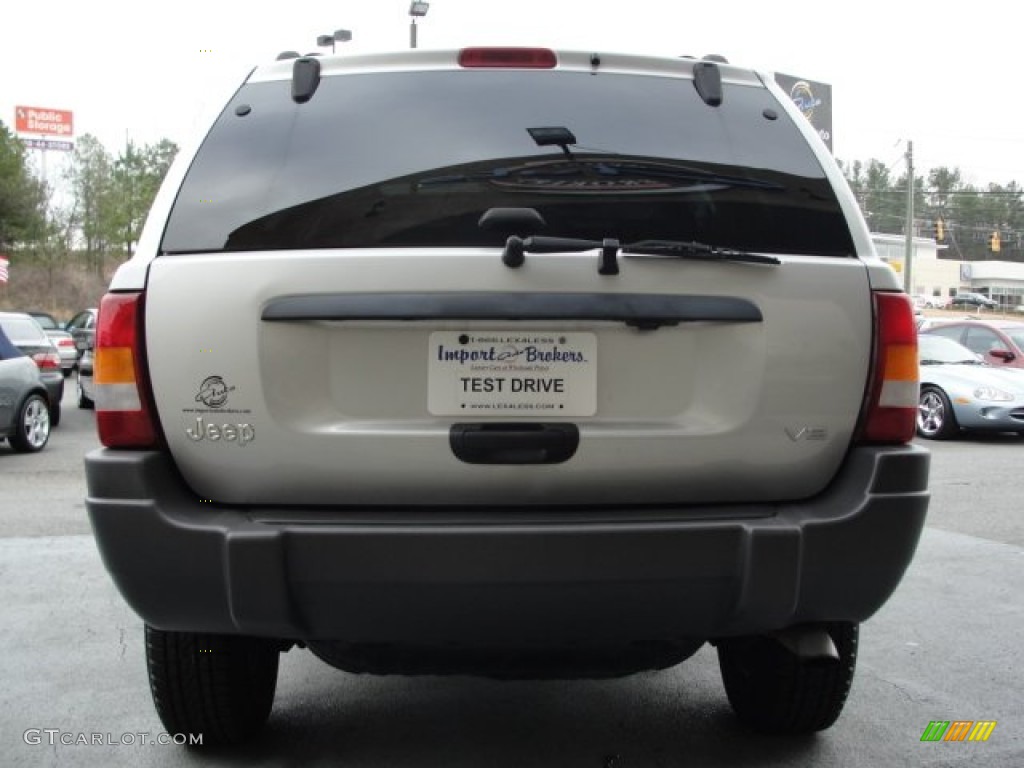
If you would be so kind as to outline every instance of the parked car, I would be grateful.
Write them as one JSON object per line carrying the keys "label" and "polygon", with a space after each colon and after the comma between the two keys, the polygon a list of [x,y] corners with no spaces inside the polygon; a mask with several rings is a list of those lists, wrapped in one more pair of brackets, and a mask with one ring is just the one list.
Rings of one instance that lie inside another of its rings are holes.
{"label": "parked car", "polygon": [[929,327],[926,332],[930,334],[942,336],[956,341],[980,356],[987,362],[995,367],[1024,368],[1024,321],[965,319],[937,323]]}
{"label": "parked car", "polygon": [[915,308],[919,310],[930,309],[945,308],[948,303],[948,299],[941,296],[935,296],[923,294],[915,294],[912,298]]}
{"label": "parked car", "polygon": [[951,308],[975,308],[981,310],[988,309],[992,310],[999,309],[1001,305],[996,301],[980,293],[968,292],[962,292],[951,298],[948,306]]}
{"label": "parked car", "polygon": [[57,427],[61,417],[61,401],[63,396],[65,380],[61,368],[60,356],[53,344],[36,320],[24,313],[0,312],[0,325],[4,330],[8,339],[18,348],[35,362],[49,394],[49,427]]}
{"label": "parked car", "polygon": [[912,558],[928,507],[928,450],[914,443],[918,386],[914,311],[892,268],[877,258],[866,224],[836,162],[786,92],[765,74],[718,61],[534,49],[476,48],[281,60],[254,69],[193,152],[180,152],[157,196],[133,257],[119,267],[100,305],[94,379],[100,448],[85,456],[88,512],[102,557],[119,590],[145,623],[148,675],[157,712],[169,733],[204,733],[204,746],[250,738],[271,712],[280,652],[300,643],[336,668],[373,673],[599,677],[673,666],[709,642],[717,647],[726,694],[741,723],[771,733],[802,733],[828,728],[840,714],[853,678],[860,624],[886,603]]}
{"label": "parked car", "polygon": [[79,408],[86,409],[94,409],[93,375],[93,361],[94,351],[90,347],[84,351],[75,373],[77,403]]}
{"label": "parked car", "polygon": [[950,298],[947,296],[925,295],[922,297],[924,300],[924,308],[931,309],[944,309],[949,306]]}
{"label": "parked car", "polygon": [[54,316],[46,312],[38,311],[25,312],[36,320],[54,344],[60,356],[62,373],[67,377],[74,368],[78,358],[78,351],[72,335],[61,326]]}
{"label": "parked car", "polygon": [[956,436],[963,430],[1010,431],[1024,434],[1024,371],[994,368],[969,349],[950,339],[929,332],[919,336],[919,356],[921,377],[917,426],[919,436],[930,439],[947,439]]}
{"label": "parked car", "polygon": [[77,351],[77,359],[81,358],[83,352],[93,347],[98,308],[88,308],[74,314],[70,320],[65,324],[65,328],[73,337]]}
{"label": "parked car", "polygon": [[35,362],[11,342],[0,324],[0,439],[6,439],[14,451],[22,452],[36,452],[42,450],[48,442],[50,431],[50,406],[49,393],[41,378],[40,371]]}

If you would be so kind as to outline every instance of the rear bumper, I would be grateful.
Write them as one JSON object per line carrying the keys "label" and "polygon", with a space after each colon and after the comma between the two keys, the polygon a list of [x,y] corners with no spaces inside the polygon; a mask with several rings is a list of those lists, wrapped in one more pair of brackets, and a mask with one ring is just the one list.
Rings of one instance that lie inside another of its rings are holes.
{"label": "rear bumper", "polygon": [[59,408],[64,394],[65,381],[63,373],[58,373],[46,373],[41,377],[48,393],[51,409],[55,409]]}
{"label": "rear bumper", "polygon": [[557,510],[317,509],[297,510],[228,508],[202,502],[186,487],[166,454],[100,449],[86,456],[89,514],[101,555],[123,597],[146,622],[161,629],[250,634],[295,639],[335,638],[354,643],[538,647],[586,643],[605,644],[749,634],[817,620],[863,621],[889,598],[910,562],[927,514],[929,455],[925,448],[858,448],[828,491],[811,500],[790,504],[718,508]]}

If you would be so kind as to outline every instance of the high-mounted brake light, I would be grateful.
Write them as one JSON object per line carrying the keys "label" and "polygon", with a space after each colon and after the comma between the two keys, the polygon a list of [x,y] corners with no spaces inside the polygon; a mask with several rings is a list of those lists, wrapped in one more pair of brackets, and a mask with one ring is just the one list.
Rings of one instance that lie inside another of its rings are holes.
{"label": "high-mounted brake light", "polygon": [[143,355],[143,293],[112,293],[104,296],[100,305],[95,340],[94,367],[94,398],[98,431],[101,443],[110,448],[138,448],[151,447],[156,444],[158,432],[150,403],[150,396]]}
{"label": "high-mounted brake light", "polygon": [[869,393],[862,419],[861,443],[909,443],[915,435],[919,392],[919,372],[917,334],[911,300],[906,294],[875,292],[875,335],[873,348],[872,377]]}
{"label": "high-mounted brake light", "polygon": [[540,68],[549,69],[557,66],[557,58],[553,50],[542,48],[515,48],[503,47],[499,48],[483,47],[461,49],[458,58],[459,65],[465,68]]}

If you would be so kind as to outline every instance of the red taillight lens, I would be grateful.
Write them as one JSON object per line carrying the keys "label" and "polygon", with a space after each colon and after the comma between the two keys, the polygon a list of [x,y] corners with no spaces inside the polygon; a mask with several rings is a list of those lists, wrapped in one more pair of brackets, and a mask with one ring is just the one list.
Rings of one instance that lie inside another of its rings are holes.
{"label": "red taillight lens", "polygon": [[71,338],[60,338],[57,343],[59,347],[75,347],[75,341]]}
{"label": "red taillight lens", "polygon": [[554,68],[557,64],[557,58],[553,50],[541,48],[467,48],[460,51],[458,59],[459,65],[465,68]]}
{"label": "red taillight lens", "polygon": [[861,442],[890,444],[911,442],[915,434],[919,391],[919,370],[916,329],[912,303],[906,294],[875,292],[874,296],[875,310],[875,333],[870,391],[862,419]]}
{"label": "red taillight lens", "polygon": [[36,353],[31,356],[40,371],[55,371],[60,369],[60,358],[57,352]]}
{"label": "red taillight lens", "polygon": [[100,440],[105,446],[113,448],[144,448],[156,445],[158,434],[152,408],[143,350],[143,293],[117,293],[105,295],[100,304],[96,330],[93,375],[97,424]]}

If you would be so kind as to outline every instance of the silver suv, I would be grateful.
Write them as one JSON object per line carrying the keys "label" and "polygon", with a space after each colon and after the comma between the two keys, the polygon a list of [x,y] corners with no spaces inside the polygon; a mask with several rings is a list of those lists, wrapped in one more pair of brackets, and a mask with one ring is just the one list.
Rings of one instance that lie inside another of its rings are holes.
{"label": "silver suv", "polygon": [[769,76],[719,61],[494,48],[337,58],[293,57],[255,68],[194,150],[182,152],[161,189],[135,256],[119,269],[100,308],[95,354],[95,403],[102,448],[87,456],[88,510],[105,563],[124,597],[145,622],[149,675],[157,710],[168,732],[204,733],[204,744],[242,740],[261,727],[272,707],[280,652],[298,644],[343,670],[377,673],[468,673],[502,677],[587,677],[621,675],[676,665],[707,643],[717,646],[726,692],[740,720],[759,730],[792,733],[826,729],[840,713],[853,676],[859,626],[888,600],[912,558],[926,514],[929,454],[913,444],[918,389],[914,314],[891,269],[875,256],[866,226],[836,164],[810,126]]}

